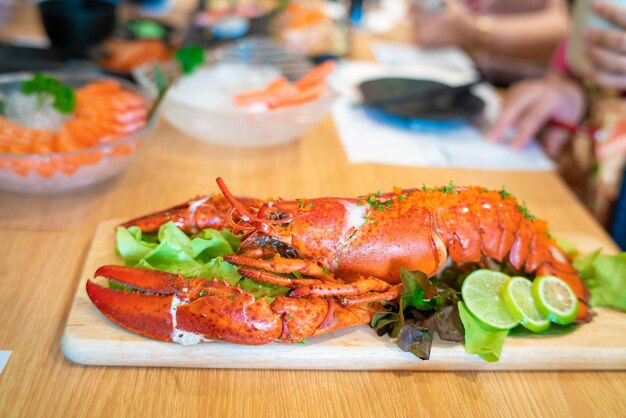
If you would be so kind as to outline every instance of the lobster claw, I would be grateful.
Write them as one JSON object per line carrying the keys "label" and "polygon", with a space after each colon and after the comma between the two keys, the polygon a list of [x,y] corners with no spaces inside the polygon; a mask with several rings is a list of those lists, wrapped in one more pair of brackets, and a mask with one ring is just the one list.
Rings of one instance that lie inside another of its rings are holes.
{"label": "lobster claw", "polygon": [[128,330],[153,339],[177,342],[188,345],[209,340],[218,340],[251,345],[264,344],[272,341],[282,334],[282,323],[279,315],[272,311],[266,299],[255,300],[253,295],[223,281],[201,279],[186,279],[180,275],[146,269],[118,266],[103,266],[96,271],[95,278],[101,277],[138,291],[134,292],[103,287],[91,280],[87,281],[87,292],[91,300],[104,315],[120,326]]}
{"label": "lobster claw", "polygon": [[[138,227],[145,233],[155,232],[159,230],[160,226],[168,222],[173,222],[181,229],[186,232],[191,232],[207,228],[211,228],[219,230],[231,227],[231,222],[235,222],[241,220],[236,215],[234,220],[228,215],[231,208],[231,203],[222,195],[198,197],[173,207],[154,213],[133,219],[120,225],[128,228],[134,226]],[[255,210],[263,205],[264,202],[258,199],[243,197],[237,197],[242,204]]]}
{"label": "lobster claw", "polygon": [[118,266],[103,266],[96,271],[95,278],[102,277],[114,282],[143,292],[131,292],[115,290],[108,287],[103,287],[91,280],[87,280],[86,289],[89,297],[100,311],[112,321],[124,328],[147,337],[163,341],[170,341],[173,330],[172,317],[170,310],[174,294],[178,291],[177,279],[184,280],[178,276],[162,272]]}

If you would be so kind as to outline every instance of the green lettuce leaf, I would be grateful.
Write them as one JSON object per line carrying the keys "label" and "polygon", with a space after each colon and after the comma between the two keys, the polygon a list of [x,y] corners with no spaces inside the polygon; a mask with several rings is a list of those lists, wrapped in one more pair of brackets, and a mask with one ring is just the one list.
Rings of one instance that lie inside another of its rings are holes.
{"label": "green lettuce leaf", "polygon": [[219,232],[223,237],[226,240],[233,250],[235,253],[239,248],[240,246],[242,241],[241,237],[236,236],[231,233],[231,232],[227,230],[223,230]]}
{"label": "green lettuce leaf", "polygon": [[194,258],[207,262],[217,257],[227,254],[233,254],[234,251],[231,245],[221,233],[212,229],[206,229],[202,231],[200,236],[195,238],[191,241],[192,253]]}
{"label": "green lettuce leaf", "polygon": [[137,263],[153,250],[156,248],[157,244],[148,242],[142,240],[142,233],[139,227],[132,226],[131,228],[118,227],[116,233],[117,251],[125,260],[129,264]]}
{"label": "green lettuce leaf", "polygon": [[595,306],[610,307],[622,310],[626,310],[626,252],[621,253],[614,255],[601,255],[599,250],[596,251],[586,256],[578,258],[574,262],[574,266],[579,272],[582,279],[589,288],[591,295],[590,305]]}
{"label": "green lettuce leaf", "polygon": [[209,279],[217,278],[225,281],[234,286],[239,282],[242,277],[238,272],[236,267],[222,259],[222,257],[216,257],[207,263],[203,264],[200,269],[199,276]]}
{"label": "green lettuce leaf", "polygon": [[492,330],[488,329],[475,318],[467,309],[462,301],[458,303],[459,314],[465,330],[465,347],[467,352],[471,354],[478,354],[480,357],[489,362],[495,362],[499,360],[508,332],[508,330]]}
{"label": "green lettuce leaf", "polygon": [[210,280],[214,278],[225,281],[232,285],[238,285],[244,290],[253,294],[256,299],[267,297],[270,303],[278,296],[287,294],[289,288],[262,282],[247,278],[242,278],[235,266],[223,260],[224,255],[234,253],[241,243],[241,239],[226,231],[218,231],[211,229],[205,229],[197,236],[193,238],[189,237],[172,222],[161,225],[157,235],[143,235],[138,227],[125,228],[120,226],[116,231],[117,251],[124,259],[127,265],[164,271],[172,273],[179,273],[188,278],[201,277]]}
{"label": "green lettuce leaf", "polygon": [[171,221],[159,227],[158,235],[158,239],[161,244],[166,243],[168,244],[168,247],[175,248],[179,248],[184,251],[187,255],[192,256],[192,250],[191,239],[179,228]]}
{"label": "green lettuce leaf", "polygon": [[[117,249],[118,253],[123,257],[127,265],[145,268],[155,269],[172,273],[179,273],[186,277],[203,277],[209,279],[217,277],[235,286],[241,277],[234,266],[224,261],[221,256],[234,253],[234,249],[223,234],[217,231],[210,229],[203,230],[199,236],[192,239],[176,226],[172,221],[161,226],[156,237],[143,235],[138,227],[125,228],[120,226],[116,231]],[[228,238],[233,244],[238,245],[232,234]]]}
{"label": "green lettuce leaf", "polygon": [[538,333],[529,330],[520,325],[515,327],[510,330],[508,335],[512,337],[533,338],[542,338],[560,336],[569,334],[577,330],[582,324],[576,324],[560,325],[551,323],[549,328],[545,330]]}
{"label": "green lettuce leaf", "polygon": [[429,280],[427,275],[420,271],[411,271],[404,269],[400,269],[401,279],[403,287],[402,290],[402,307],[403,309],[409,306],[413,306],[418,309],[423,310],[440,307],[440,301],[438,297],[439,293],[437,289]]}
{"label": "green lettuce leaf", "polygon": [[249,278],[243,278],[239,281],[238,286],[244,290],[254,295],[256,299],[267,297],[269,303],[273,302],[277,296],[285,296],[290,289],[290,288],[277,285],[269,283],[257,281]]}

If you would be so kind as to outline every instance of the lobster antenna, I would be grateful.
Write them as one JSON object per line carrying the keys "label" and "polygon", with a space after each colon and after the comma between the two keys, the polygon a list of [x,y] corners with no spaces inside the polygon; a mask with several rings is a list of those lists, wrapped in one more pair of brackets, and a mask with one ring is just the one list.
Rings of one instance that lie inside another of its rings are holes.
{"label": "lobster antenna", "polygon": [[221,191],[224,196],[239,213],[244,221],[249,222],[257,219],[248,210],[248,208],[239,201],[237,199],[229,190],[226,185],[224,181],[221,177],[217,177],[216,181]]}
{"label": "lobster antenna", "polygon": [[243,221],[256,224],[254,228],[249,228],[235,223],[232,219],[232,211],[229,212],[232,223],[239,229],[245,230],[258,229],[270,235],[276,236],[280,235],[269,225],[286,223],[293,219],[293,213],[289,212],[287,219],[283,219],[273,220],[259,217],[251,214],[247,207],[242,203],[230,192],[222,178],[219,176],[216,180],[218,186],[226,199],[230,202],[233,207],[232,209],[239,213]]}

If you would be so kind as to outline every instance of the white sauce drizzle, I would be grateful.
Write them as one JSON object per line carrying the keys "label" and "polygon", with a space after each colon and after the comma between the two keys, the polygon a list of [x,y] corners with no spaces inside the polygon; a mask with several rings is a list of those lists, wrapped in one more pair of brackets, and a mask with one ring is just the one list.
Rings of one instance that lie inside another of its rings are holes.
{"label": "white sauce drizzle", "polygon": [[178,343],[182,345],[195,345],[201,342],[205,342],[209,341],[201,335],[192,332],[181,330],[177,328],[177,308],[181,303],[185,302],[180,299],[174,294],[172,301],[170,309],[170,313],[172,321],[173,330],[171,336],[172,341]]}
{"label": "white sauce drizzle", "polygon": [[[343,231],[342,229],[338,248],[341,253],[344,250],[356,232],[366,221],[365,217],[367,213],[366,205],[360,205],[347,201],[341,201],[344,207],[346,212]],[[337,257],[337,255],[330,255],[320,260],[321,264],[333,271],[338,266],[341,256]]]}
{"label": "white sauce drizzle", "polygon": [[189,210],[189,219],[192,227],[196,227],[195,212],[196,214],[197,209],[207,201],[211,198],[207,196],[205,197],[197,200],[190,203]]}
{"label": "white sauce drizzle", "polygon": [[434,275],[434,276],[439,277],[444,270],[449,267],[452,266],[453,262],[451,257],[447,257],[447,258],[444,263],[440,266],[438,270]]}
{"label": "white sauce drizzle", "polygon": [[365,205],[359,205],[348,202],[343,202],[345,208],[347,213],[346,226],[345,232],[349,231],[352,229],[356,230],[360,228],[365,222],[366,209]]}
{"label": "white sauce drizzle", "polygon": [[564,264],[568,263],[568,261],[564,255],[563,255],[559,249],[554,247],[555,246],[550,246],[550,248],[553,258],[557,261]]}

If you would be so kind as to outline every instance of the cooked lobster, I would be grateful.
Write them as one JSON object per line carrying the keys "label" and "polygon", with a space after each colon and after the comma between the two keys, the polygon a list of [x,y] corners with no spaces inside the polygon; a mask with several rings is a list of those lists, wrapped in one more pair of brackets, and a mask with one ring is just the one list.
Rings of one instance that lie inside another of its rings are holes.
{"label": "cooked lobster", "polygon": [[[118,291],[87,281],[87,291],[92,301],[106,316],[126,329],[154,339],[191,343],[214,339],[244,344],[264,344],[272,341],[294,342],[342,328],[368,323],[381,300],[393,300],[400,295],[400,269],[419,270],[431,277],[452,264],[466,268],[504,266],[510,271],[531,276],[549,274],[560,277],[569,284],[580,300],[577,322],[588,322],[591,317],[588,307],[589,293],[576,271],[548,232],[546,222],[536,219],[508,193],[476,187],[446,187],[435,189],[397,189],[390,193],[375,193],[355,198],[324,198],[264,201],[233,196],[219,177],[217,181],[223,194],[195,199],[170,209],[126,222],[123,226],[138,226],[145,232],[156,231],[161,224],[171,221],[188,233],[205,228],[245,231],[244,240],[237,254],[223,257],[239,268],[240,275],[290,287],[289,294],[270,303],[264,298],[257,300],[250,294],[217,278],[187,280],[178,275],[138,268],[103,266],[95,274],[142,291],[138,293]],[[304,278],[288,278],[286,274],[298,272]]]}

